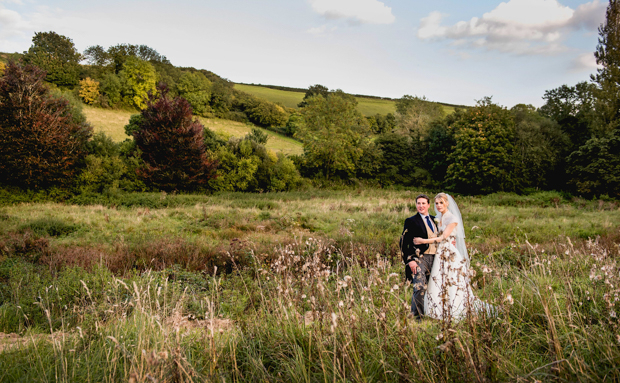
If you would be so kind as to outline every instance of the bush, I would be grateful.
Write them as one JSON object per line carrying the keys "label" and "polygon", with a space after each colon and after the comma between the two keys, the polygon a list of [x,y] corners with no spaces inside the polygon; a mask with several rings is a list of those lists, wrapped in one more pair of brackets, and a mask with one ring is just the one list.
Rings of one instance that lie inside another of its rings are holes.
{"label": "bush", "polygon": [[180,190],[193,190],[206,185],[207,181],[215,175],[216,162],[207,159],[204,142],[204,128],[200,122],[192,119],[192,109],[189,103],[183,98],[169,98],[166,88],[160,88],[160,97],[151,96],[141,114],[142,118],[139,124],[140,130],[134,133],[136,144],[141,151],[145,166],[137,170],[141,177],[146,183],[165,191]]}
{"label": "bush", "polygon": [[79,92],[80,96],[84,103],[89,105],[93,105],[97,103],[99,99],[99,82],[95,81],[88,77],[80,81],[80,88]]}
{"label": "bush", "polygon": [[63,98],[51,97],[48,87],[44,85],[45,72],[30,65],[23,67],[15,63],[10,63],[5,74],[0,80],[0,177],[3,183],[22,187],[37,188],[47,187],[55,185],[66,186],[72,182],[83,162],[86,152],[86,144],[91,134],[92,128],[83,121],[84,117],[72,110],[68,101]]}
{"label": "bush", "polygon": [[69,224],[61,220],[53,218],[42,218],[44,219],[39,219],[20,226],[18,230],[22,233],[30,231],[39,236],[44,236],[59,237],[68,235],[80,229],[80,225]]}

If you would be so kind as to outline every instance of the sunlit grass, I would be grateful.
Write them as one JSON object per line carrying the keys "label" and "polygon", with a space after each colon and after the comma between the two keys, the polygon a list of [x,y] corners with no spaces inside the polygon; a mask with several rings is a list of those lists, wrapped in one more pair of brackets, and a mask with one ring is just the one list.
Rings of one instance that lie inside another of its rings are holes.
{"label": "sunlit grass", "polygon": [[[116,142],[120,142],[130,137],[125,134],[124,126],[129,122],[131,115],[138,113],[129,111],[97,108],[84,105],[83,110],[88,122],[93,126],[95,132],[102,132],[109,136]],[[235,137],[239,138],[243,137],[251,132],[252,127],[242,123],[228,120],[218,119],[210,119],[199,117],[203,125],[226,137]],[[285,154],[301,154],[303,150],[301,143],[291,138],[264,129],[258,128],[268,134],[270,138],[265,146],[275,152],[281,152]]]}

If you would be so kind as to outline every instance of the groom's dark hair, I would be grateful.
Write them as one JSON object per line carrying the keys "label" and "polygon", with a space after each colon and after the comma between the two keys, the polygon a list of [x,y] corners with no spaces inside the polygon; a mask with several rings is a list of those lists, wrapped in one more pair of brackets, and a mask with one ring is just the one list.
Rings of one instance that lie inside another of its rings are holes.
{"label": "groom's dark hair", "polygon": [[426,199],[428,204],[430,204],[430,199],[427,195],[423,194],[421,194],[417,196],[415,200],[417,204],[417,200],[421,198],[422,198]]}

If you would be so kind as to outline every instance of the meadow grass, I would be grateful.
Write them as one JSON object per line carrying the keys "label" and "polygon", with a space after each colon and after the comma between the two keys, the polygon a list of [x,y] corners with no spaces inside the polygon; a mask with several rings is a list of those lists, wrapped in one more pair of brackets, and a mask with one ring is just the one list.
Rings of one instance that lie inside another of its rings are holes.
{"label": "meadow grass", "polygon": [[[124,127],[129,121],[132,114],[136,114],[136,111],[105,109],[83,105],[83,112],[86,117],[88,122],[93,126],[95,132],[103,132],[117,142],[123,141],[130,137],[125,134]],[[211,119],[199,117],[198,118],[204,126],[227,138],[232,137],[241,138],[250,133],[254,126],[250,126],[243,123],[221,119]],[[266,145],[268,149],[286,154],[301,154],[303,151],[301,143],[293,139],[265,129],[259,128],[270,137]]]}
{"label": "meadow grass", "polygon": [[484,197],[455,197],[464,216],[476,295],[497,307],[498,317],[470,316],[460,322],[425,320],[419,323],[407,316],[412,287],[403,281],[403,269],[396,246],[404,218],[413,214],[415,191],[353,189],[338,191],[312,190],[286,193],[191,195],[144,194],[139,198],[122,195],[100,197],[98,206],[49,203],[4,204],[0,209],[0,331],[19,333],[19,341],[4,345],[0,337],[0,381],[276,381],[394,381],[615,381],[619,379],[620,341],[618,324],[620,213],[617,202],[570,200],[555,192],[540,193],[525,197],[503,193]]}

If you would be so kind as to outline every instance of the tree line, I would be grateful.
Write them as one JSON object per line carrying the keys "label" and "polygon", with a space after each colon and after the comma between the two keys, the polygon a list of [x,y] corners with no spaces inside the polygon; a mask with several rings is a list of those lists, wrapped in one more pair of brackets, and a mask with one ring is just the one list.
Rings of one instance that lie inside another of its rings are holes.
{"label": "tree line", "polygon": [[[589,196],[620,198],[620,136],[619,125],[620,101],[619,4],[610,0],[605,21],[599,29],[599,42],[594,56],[602,67],[589,81],[545,91],[543,107],[520,104],[508,109],[485,96],[474,106],[446,114],[441,105],[409,94],[396,101],[396,113],[363,117],[356,109],[356,97],[318,84],[309,87],[298,109],[292,109],[234,90],[233,84],[209,71],[175,67],[167,59],[149,46],[122,44],[110,47],[92,46],[80,55],[69,38],[50,32],[35,33],[32,46],[18,61],[0,65],[0,146],[0,174],[5,185],[26,188],[59,187],[94,193],[113,188],[125,190],[215,190],[270,191],[289,190],[313,179],[320,183],[338,181],[439,188],[467,194],[555,189]],[[256,128],[247,137],[225,140],[199,123],[192,115],[226,118],[267,127],[302,141],[303,155],[284,157],[265,148],[268,137]],[[118,144],[101,134],[94,135],[69,94],[77,94],[83,103],[105,107],[131,107],[140,112],[132,117],[125,131],[134,138]]]}

